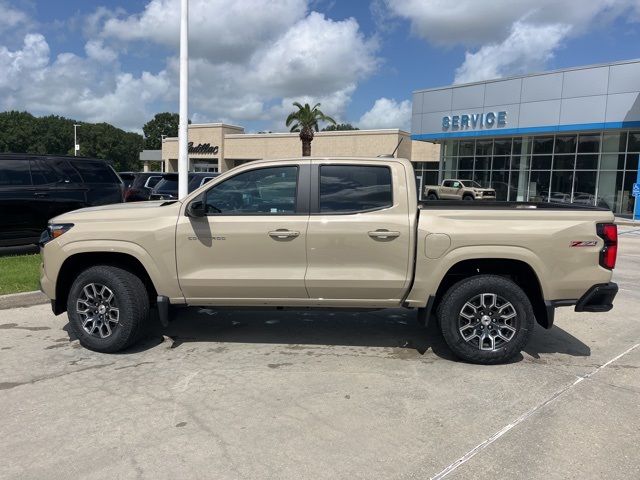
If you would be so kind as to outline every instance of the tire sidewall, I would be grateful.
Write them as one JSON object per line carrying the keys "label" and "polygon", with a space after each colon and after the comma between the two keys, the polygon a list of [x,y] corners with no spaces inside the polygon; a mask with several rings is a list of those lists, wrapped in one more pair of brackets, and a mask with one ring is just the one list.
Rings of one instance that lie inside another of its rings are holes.
{"label": "tire sidewall", "polygon": [[[83,347],[100,352],[114,352],[126,347],[137,330],[137,320],[131,304],[131,296],[130,287],[126,285],[118,275],[114,274],[113,267],[92,267],[79,275],[72,285],[67,300],[67,309],[69,322],[74,333]],[[119,319],[117,324],[113,327],[112,334],[106,338],[96,337],[86,332],[82,326],[82,318],[76,311],[76,302],[85,286],[91,283],[98,283],[106,286],[114,293],[119,311]]]}
{"label": "tire sidewall", "polygon": [[[493,275],[482,275],[464,280],[454,285],[446,294],[441,305],[439,321],[443,335],[448,345],[456,355],[464,360],[476,363],[489,364],[502,363],[512,358],[522,350],[528,341],[534,327],[534,314],[529,300],[525,293],[513,282],[505,278]],[[458,316],[464,304],[476,296],[483,293],[494,293],[512,303],[517,314],[517,320],[516,333],[511,340],[495,351],[482,351],[477,347],[466,342],[458,330]]]}

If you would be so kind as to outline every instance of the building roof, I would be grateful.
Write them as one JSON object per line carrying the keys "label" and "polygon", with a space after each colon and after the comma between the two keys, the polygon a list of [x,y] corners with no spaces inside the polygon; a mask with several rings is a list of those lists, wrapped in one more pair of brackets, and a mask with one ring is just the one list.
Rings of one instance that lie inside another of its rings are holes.
{"label": "building roof", "polygon": [[553,70],[536,72],[528,74],[515,75],[511,76],[490,79],[473,82],[454,84],[443,86],[416,90],[412,93],[419,93],[468,86],[499,82],[516,79],[559,73],[603,67],[636,63],[640,63],[640,59],[631,59],[628,60],[604,63],[558,69]]}

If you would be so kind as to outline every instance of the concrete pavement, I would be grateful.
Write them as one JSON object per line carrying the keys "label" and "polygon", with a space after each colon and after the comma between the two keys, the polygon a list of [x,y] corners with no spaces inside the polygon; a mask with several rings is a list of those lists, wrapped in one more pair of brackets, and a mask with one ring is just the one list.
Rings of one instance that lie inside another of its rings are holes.
{"label": "concrete pavement", "polygon": [[537,329],[527,350],[513,364],[488,367],[455,362],[434,325],[425,330],[417,325],[413,313],[398,309],[369,313],[287,312],[234,312],[197,309],[183,311],[167,332],[176,342],[161,342],[161,330],[151,330],[147,339],[132,350],[118,355],[102,355],[83,349],[68,336],[65,316],[54,317],[46,305],[0,311],[0,429],[1,447],[0,478],[200,478],[313,479],[430,478],[640,478],[640,346],[640,321],[640,229],[627,228],[621,239],[621,252],[615,278],[622,289],[610,314],[576,314],[570,309],[559,309],[553,330]]}

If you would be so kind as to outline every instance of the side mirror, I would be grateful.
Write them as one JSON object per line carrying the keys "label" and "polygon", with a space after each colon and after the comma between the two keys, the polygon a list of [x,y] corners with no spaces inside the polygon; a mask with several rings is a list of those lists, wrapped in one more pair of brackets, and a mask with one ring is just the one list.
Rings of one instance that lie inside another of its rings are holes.
{"label": "side mirror", "polygon": [[205,217],[206,215],[205,203],[202,197],[200,197],[190,202],[186,209],[187,216],[194,218]]}

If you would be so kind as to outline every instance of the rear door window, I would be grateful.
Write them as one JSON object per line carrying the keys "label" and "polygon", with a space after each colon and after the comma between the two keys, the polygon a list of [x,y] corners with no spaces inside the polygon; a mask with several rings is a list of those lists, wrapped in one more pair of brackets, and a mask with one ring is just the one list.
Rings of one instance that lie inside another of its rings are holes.
{"label": "rear door window", "polygon": [[391,172],[389,167],[383,166],[345,165],[321,165],[320,170],[319,208],[321,213],[348,213],[381,209],[391,207],[393,203],[392,194]]}
{"label": "rear door window", "polygon": [[48,163],[56,170],[63,181],[68,182],[81,183],[82,179],[78,172],[67,160],[63,159],[52,159],[45,162]]}
{"label": "rear door window", "polygon": [[162,176],[150,176],[146,181],[144,186],[150,188],[151,188],[155,187],[162,178]]}
{"label": "rear door window", "polygon": [[15,186],[24,186],[31,185],[31,178],[29,168],[29,162],[25,160],[17,160],[0,160],[0,187]]}
{"label": "rear door window", "polygon": [[72,165],[77,169],[86,183],[119,183],[120,181],[115,173],[106,163],[97,161],[79,159],[72,161]]}
{"label": "rear door window", "polygon": [[29,161],[34,185],[46,185],[53,184],[57,183],[60,179],[54,170],[45,161],[37,159],[32,159]]}

